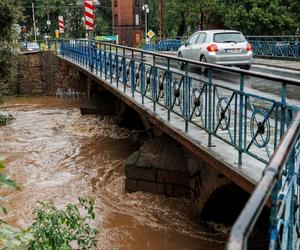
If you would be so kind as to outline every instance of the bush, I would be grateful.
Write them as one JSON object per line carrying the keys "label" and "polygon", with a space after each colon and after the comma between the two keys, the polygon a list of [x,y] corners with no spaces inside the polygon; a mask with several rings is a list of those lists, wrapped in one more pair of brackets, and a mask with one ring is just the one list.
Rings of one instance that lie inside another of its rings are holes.
{"label": "bush", "polygon": [[[93,211],[94,207],[94,201],[89,198],[79,198],[79,205],[77,206],[71,203],[61,210],[49,203],[45,202],[39,202],[40,208],[34,209],[35,221],[28,229],[32,233],[33,237],[29,244],[28,249],[35,250],[45,250],[56,249],[67,250],[75,248],[85,250],[97,246],[97,241],[95,238],[98,232],[98,231],[90,226],[87,222],[94,219],[95,215]],[[81,215],[80,210],[84,210],[85,214]]]}
{"label": "bush", "polygon": [[10,114],[6,115],[0,114],[0,126],[3,126],[8,124],[14,119],[12,115]]}

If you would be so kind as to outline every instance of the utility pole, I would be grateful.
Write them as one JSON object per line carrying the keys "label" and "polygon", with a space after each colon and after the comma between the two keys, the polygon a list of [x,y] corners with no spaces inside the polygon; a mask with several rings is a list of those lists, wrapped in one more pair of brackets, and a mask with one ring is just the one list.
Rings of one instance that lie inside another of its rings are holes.
{"label": "utility pole", "polygon": [[159,16],[160,32],[160,40],[165,39],[165,0],[159,0]]}
{"label": "utility pole", "polygon": [[49,8],[49,0],[47,0],[47,22],[48,30],[50,30],[51,23],[50,19]]}
{"label": "utility pole", "polygon": [[142,10],[145,11],[145,41],[147,45],[148,43],[148,39],[147,35],[148,31],[148,20],[149,8],[148,4],[146,4],[142,6]]}
{"label": "utility pole", "polygon": [[50,30],[51,24],[49,10],[49,0],[47,0],[47,38],[48,50],[50,50]]}
{"label": "utility pole", "polygon": [[35,8],[34,4],[34,0],[32,2],[32,13],[33,25],[34,33],[35,41],[37,41],[36,27],[35,18],[35,12],[34,8]]}

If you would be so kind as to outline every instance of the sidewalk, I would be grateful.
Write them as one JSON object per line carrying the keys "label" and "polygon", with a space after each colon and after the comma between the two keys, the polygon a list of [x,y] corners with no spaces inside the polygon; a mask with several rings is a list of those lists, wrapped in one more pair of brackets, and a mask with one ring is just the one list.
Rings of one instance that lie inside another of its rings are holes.
{"label": "sidewalk", "polygon": [[271,65],[277,67],[279,67],[294,70],[299,70],[300,72],[300,61],[282,60],[272,59],[254,58],[254,64],[269,65],[267,66]]}

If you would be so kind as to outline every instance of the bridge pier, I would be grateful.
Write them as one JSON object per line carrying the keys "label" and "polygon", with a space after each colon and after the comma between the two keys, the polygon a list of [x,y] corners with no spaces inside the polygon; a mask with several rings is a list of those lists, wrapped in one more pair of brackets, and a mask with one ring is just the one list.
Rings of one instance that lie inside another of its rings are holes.
{"label": "bridge pier", "polygon": [[97,83],[93,81],[89,78],[86,79],[87,98],[81,106],[80,108],[82,116],[83,115],[94,114],[111,115],[115,115],[116,111],[116,105],[117,99],[110,93],[104,89],[100,87]]}
{"label": "bridge pier", "polygon": [[167,136],[161,136],[147,141],[141,146],[140,150],[133,153],[125,162],[125,172],[126,180],[125,182],[126,190],[130,192],[143,191],[164,195],[170,197],[185,197],[193,200],[198,213],[202,211],[206,202],[215,191],[226,184],[230,183],[230,181],[210,167],[202,160],[195,157],[181,146]]}

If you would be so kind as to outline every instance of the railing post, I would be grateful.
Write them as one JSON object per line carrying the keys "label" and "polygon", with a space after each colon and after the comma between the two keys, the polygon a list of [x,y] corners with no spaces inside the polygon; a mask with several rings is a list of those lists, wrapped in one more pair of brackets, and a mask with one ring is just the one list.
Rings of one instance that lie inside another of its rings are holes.
{"label": "railing post", "polygon": [[109,62],[110,68],[110,82],[112,85],[113,76],[112,63],[113,65],[112,53],[111,44],[109,47],[109,54],[110,54],[109,58],[110,64]]}
{"label": "railing post", "polygon": [[135,66],[134,55],[134,51],[132,51],[131,60],[131,70],[130,68],[131,74],[131,88],[132,96],[134,99],[135,85]]}
{"label": "railing post", "polygon": [[172,91],[172,74],[170,70],[170,60],[168,57],[167,66],[167,78],[166,95],[166,99],[168,111],[168,121],[170,121],[171,116],[172,100]]}
{"label": "railing post", "polygon": [[156,107],[157,91],[157,68],[155,66],[155,54],[153,57],[153,63],[152,80],[152,92],[153,106],[153,110],[154,112],[156,111]]}
{"label": "railing post", "polygon": [[64,56],[64,41],[62,38],[60,41],[60,52],[61,56],[65,57]]}
{"label": "railing post", "polygon": [[212,124],[212,105],[212,69],[210,68],[208,68],[208,115],[207,113],[208,119],[208,147],[212,147],[212,135],[213,131]]}
{"label": "railing post", "polygon": [[183,86],[183,107],[185,123],[185,131],[187,134],[188,130],[189,121],[190,107],[190,86],[191,84],[189,76],[188,77],[189,71],[189,66],[187,62],[185,65],[185,74]]}
{"label": "railing post", "polygon": [[245,118],[245,123],[247,120],[246,116],[243,120],[244,99],[244,77],[245,79],[244,73],[241,73],[240,76],[240,98],[239,117],[239,138],[238,157],[238,165],[241,166],[242,164],[243,145],[243,121]]}
{"label": "railing post", "polygon": [[277,218],[278,208],[277,206],[278,192],[280,189],[281,184],[280,181],[277,181],[271,193],[271,200],[272,202],[270,212],[270,238],[269,249],[277,249],[277,239],[278,235],[277,228]]}
{"label": "railing post", "polygon": [[104,75],[106,81],[107,79],[107,56],[106,49],[106,45],[104,45]]}
{"label": "railing post", "polygon": [[95,65],[96,76],[98,73],[98,52],[97,43],[95,47],[95,53],[94,51],[95,57],[95,62],[96,60]]}
{"label": "railing post", "polygon": [[102,48],[102,44],[100,44],[99,56],[100,66],[100,77],[102,77],[103,71],[103,55]]}
{"label": "railing post", "polygon": [[282,241],[285,246],[287,246],[282,249],[292,249],[293,247],[294,228],[293,228],[295,224],[299,224],[294,222],[295,212],[296,214],[295,207],[295,183],[297,183],[297,181],[293,178],[297,177],[295,175],[296,152],[295,145],[290,155],[288,161],[286,165],[287,177],[288,187],[289,185],[287,196],[286,205],[284,215],[286,224],[286,230],[284,230],[283,237]]}
{"label": "railing post", "polygon": [[127,82],[126,75],[126,52],[124,48],[123,49],[123,54],[122,63],[122,67],[123,83],[124,93],[126,93],[126,86]]}
{"label": "railing post", "polygon": [[119,86],[119,58],[118,51],[118,47],[116,47],[115,63],[115,69],[116,81],[116,85],[118,89]]}
{"label": "railing post", "polygon": [[286,113],[286,105],[287,107],[286,100],[286,83],[284,83],[282,84],[281,95],[281,101],[282,105],[281,112],[281,119],[280,134],[280,138],[282,138],[284,134],[285,130]]}
{"label": "railing post", "polygon": [[89,67],[91,71],[92,72],[93,72],[92,57],[92,44],[90,36],[90,31],[89,33],[89,39],[88,43],[89,51]]}
{"label": "railing post", "polygon": [[144,54],[145,53],[141,52],[141,64],[142,62],[141,71],[141,91],[142,99],[142,103],[144,106],[144,102],[145,96],[144,98],[145,86],[145,71],[146,66],[144,62]]}
{"label": "railing post", "polygon": [[152,91],[153,107],[153,111],[156,112],[156,107],[157,91],[157,70],[156,66],[153,66],[152,77]]}
{"label": "railing post", "polygon": [[85,41],[82,41],[81,45],[82,47],[82,66],[85,67],[85,62],[86,64],[85,60],[86,46]]}

